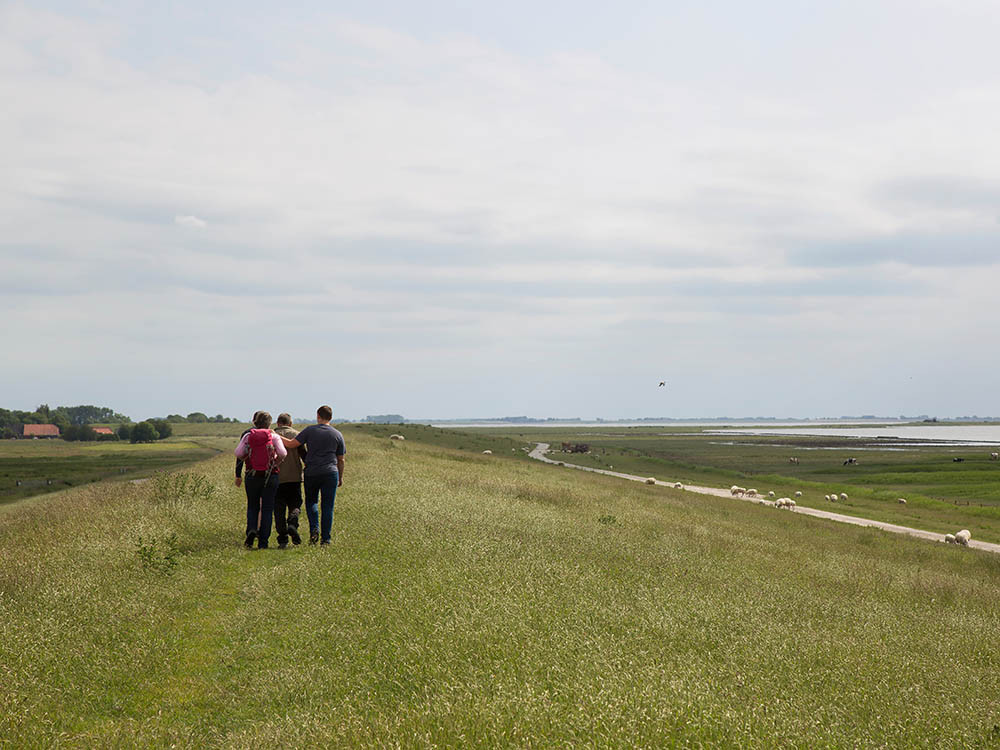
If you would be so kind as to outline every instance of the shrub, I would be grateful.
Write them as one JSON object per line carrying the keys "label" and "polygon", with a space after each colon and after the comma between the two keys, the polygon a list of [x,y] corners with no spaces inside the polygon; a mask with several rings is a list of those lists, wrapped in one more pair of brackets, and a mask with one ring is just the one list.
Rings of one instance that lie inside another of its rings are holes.
{"label": "shrub", "polygon": [[159,434],[153,424],[148,421],[137,423],[132,429],[129,438],[131,443],[153,442],[159,438]]}

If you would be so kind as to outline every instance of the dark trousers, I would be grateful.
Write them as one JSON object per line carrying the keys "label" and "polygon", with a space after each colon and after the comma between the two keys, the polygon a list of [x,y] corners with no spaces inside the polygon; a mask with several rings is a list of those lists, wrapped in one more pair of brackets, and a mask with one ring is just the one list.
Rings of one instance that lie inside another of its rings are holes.
{"label": "dark trousers", "polygon": [[[250,471],[244,481],[247,498],[247,533],[256,530],[258,537],[258,548],[266,548],[270,537],[275,496],[279,485],[278,477],[275,473],[268,474]],[[260,518],[260,523],[258,528],[258,514]]]}
{"label": "dark trousers", "polygon": [[[304,476],[304,482],[306,510],[311,532],[321,532],[321,542],[330,543],[335,501],[339,478],[338,471],[318,476]],[[322,504],[322,513],[320,513],[320,497]]]}
{"label": "dark trousers", "polygon": [[274,516],[279,545],[287,544],[289,539],[289,530],[298,531],[299,519],[302,503],[301,482],[292,482],[279,483],[274,503]]}

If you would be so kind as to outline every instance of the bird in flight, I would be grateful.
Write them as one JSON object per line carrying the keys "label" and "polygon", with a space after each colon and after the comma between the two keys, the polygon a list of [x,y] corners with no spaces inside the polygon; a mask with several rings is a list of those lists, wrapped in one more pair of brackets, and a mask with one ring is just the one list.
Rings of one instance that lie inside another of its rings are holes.
{"label": "bird in flight", "polygon": [[666,385],[666,381],[660,381],[658,387],[662,387]]}

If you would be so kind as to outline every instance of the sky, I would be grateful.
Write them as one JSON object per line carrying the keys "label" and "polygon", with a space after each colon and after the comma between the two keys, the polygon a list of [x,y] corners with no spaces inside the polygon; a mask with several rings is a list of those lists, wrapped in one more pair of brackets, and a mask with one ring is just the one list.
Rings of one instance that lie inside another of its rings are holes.
{"label": "sky", "polygon": [[337,1],[148,3],[0,1],[0,328],[7,366],[0,371],[0,407],[29,409],[43,403],[107,405],[136,419],[195,411],[248,418],[258,408],[307,415],[326,402],[341,420],[394,412],[410,418],[543,417],[941,415],[1000,415],[996,321],[1000,274],[1000,72],[995,53],[1000,4],[985,0],[606,2]]}

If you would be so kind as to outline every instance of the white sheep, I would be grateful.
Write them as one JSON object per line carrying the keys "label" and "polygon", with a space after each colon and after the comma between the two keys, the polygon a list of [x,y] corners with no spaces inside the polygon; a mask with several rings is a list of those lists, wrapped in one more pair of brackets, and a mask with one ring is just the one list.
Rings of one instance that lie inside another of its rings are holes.
{"label": "white sheep", "polygon": [[897,502],[900,504],[907,504],[907,500],[904,498],[898,498]]}
{"label": "white sheep", "polygon": [[804,494],[800,491],[796,491],[794,494],[795,497],[798,498],[802,497],[802,494]]}
{"label": "white sheep", "polygon": [[847,501],[848,497],[847,493],[841,493],[839,497],[841,501]]}
{"label": "white sheep", "polygon": [[491,450],[488,449],[481,452],[485,455],[492,455],[492,450]]}
{"label": "white sheep", "polygon": [[956,543],[967,547],[971,538],[971,533],[968,529],[963,529],[955,534],[955,539]]}
{"label": "white sheep", "polygon": [[389,436],[391,440],[397,440],[401,441],[405,440],[405,436],[398,434],[393,434]]}
{"label": "white sheep", "polygon": [[677,489],[683,489],[683,484],[680,482],[675,482],[674,484],[674,488]]}
{"label": "white sheep", "polygon": [[789,460],[790,463],[795,465],[799,464],[799,458],[795,457],[790,457]]}
{"label": "white sheep", "polygon": [[796,503],[793,499],[788,499],[787,506],[790,510],[794,510],[796,507]]}
{"label": "white sheep", "polygon": [[773,491],[769,491],[768,493],[768,497],[770,498],[774,498],[775,496],[775,492]]}
{"label": "white sheep", "polygon": [[829,494],[825,495],[824,496],[824,500],[829,501],[831,499]]}
{"label": "white sheep", "polygon": [[645,479],[645,484],[650,485],[655,485],[657,480],[654,477],[650,477]]}
{"label": "white sheep", "polygon": [[955,535],[949,533],[945,535],[944,540],[945,542],[950,544],[955,543],[956,543],[956,539]]}
{"label": "white sheep", "polygon": [[991,452],[990,457],[991,460],[1000,460],[1000,452]]}
{"label": "white sheep", "polygon": [[751,497],[755,497],[758,495],[758,491],[754,488],[750,488],[745,491],[746,496]]}

